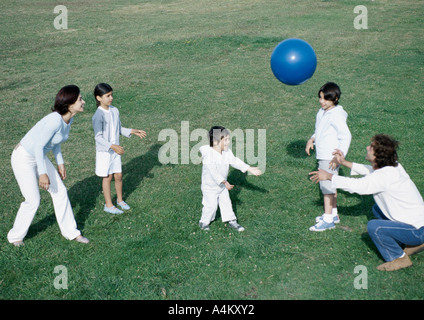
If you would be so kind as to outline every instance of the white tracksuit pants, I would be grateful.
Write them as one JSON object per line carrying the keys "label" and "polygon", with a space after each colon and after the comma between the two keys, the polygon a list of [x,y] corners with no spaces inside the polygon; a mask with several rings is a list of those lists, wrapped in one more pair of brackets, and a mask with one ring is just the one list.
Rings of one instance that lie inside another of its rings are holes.
{"label": "white tracksuit pants", "polygon": [[[13,227],[9,232],[7,236],[9,242],[14,242],[23,240],[26,235],[40,203],[40,195],[38,181],[37,165],[34,157],[27,152],[20,144],[13,152],[11,159],[12,168],[22,194],[25,199],[21,204],[16,217]],[[49,192],[52,198],[56,217],[61,232],[64,237],[69,240],[73,240],[81,234],[77,227],[72,208],[68,197],[67,190],[60,177],[57,171],[49,159],[46,156],[45,161],[50,184]]]}
{"label": "white tracksuit pants", "polygon": [[236,220],[236,217],[232,207],[231,198],[230,200],[229,191],[225,188],[218,191],[208,191],[202,190],[203,196],[202,202],[203,206],[202,210],[202,214],[200,222],[208,226],[215,218],[216,212],[219,204],[221,216],[223,222],[227,222],[232,220]]}

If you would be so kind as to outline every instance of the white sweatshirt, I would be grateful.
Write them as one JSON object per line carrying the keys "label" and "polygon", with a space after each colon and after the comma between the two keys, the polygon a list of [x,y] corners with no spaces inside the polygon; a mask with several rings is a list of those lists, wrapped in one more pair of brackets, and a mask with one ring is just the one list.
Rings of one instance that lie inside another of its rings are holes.
{"label": "white sweatshirt", "polygon": [[202,183],[201,187],[202,191],[220,192],[225,186],[221,183],[225,180],[227,180],[230,165],[235,168],[245,173],[250,166],[245,163],[234,155],[230,149],[221,153],[215,150],[211,146],[206,145],[199,148],[200,153],[201,151],[203,165],[202,170]]}
{"label": "white sweatshirt", "polygon": [[316,154],[316,158],[320,160],[329,160],[333,159],[333,153],[335,149],[340,149],[346,157],[351,141],[351,134],[346,122],[348,115],[342,106],[338,105],[327,111],[321,108],[318,112],[316,118],[315,131],[312,137],[315,139]]}
{"label": "white sweatshirt", "polygon": [[101,107],[98,107],[92,118],[92,123],[94,131],[95,137],[96,147],[96,151],[101,152],[108,152],[112,144],[119,145],[119,136],[122,135],[126,137],[131,137],[131,129],[129,128],[122,127],[119,115],[119,110],[115,107],[109,105],[109,110],[106,110]]}
{"label": "white sweatshirt", "polygon": [[27,152],[34,156],[37,164],[37,170],[39,175],[48,173],[44,160],[48,152],[53,151],[57,165],[65,163],[64,162],[61,150],[61,143],[65,142],[68,139],[71,125],[73,121],[72,117],[69,124],[65,123],[61,115],[56,112],[52,112],[44,117],[33,126],[22,139],[20,142]]}
{"label": "white sweatshirt", "polygon": [[350,178],[341,176],[333,175],[332,182],[332,187],[342,189],[351,193],[357,193],[363,195],[373,195],[375,201],[386,217],[393,221],[402,222],[413,226],[418,229],[424,226],[424,204],[422,196],[415,185],[400,163],[397,167],[388,166],[375,170],[370,166],[354,163],[351,170],[351,175],[365,175],[365,177],[359,178]]}

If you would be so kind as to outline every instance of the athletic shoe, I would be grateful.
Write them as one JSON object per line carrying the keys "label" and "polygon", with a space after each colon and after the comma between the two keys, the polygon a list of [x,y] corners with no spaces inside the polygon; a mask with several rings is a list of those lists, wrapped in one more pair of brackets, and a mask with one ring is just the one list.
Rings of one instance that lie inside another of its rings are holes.
{"label": "athletic shoe", "polygon": [[243,227],[239,224],[238,224],[236,220],[232,220],[234,221],[229,221],[228,223],[230,227],[240,232],[244,231],[245,230],[244,227]]}
{"label": "athletic shoe", "polygon": [[112,214],[122,214],[123,212],[124,211],[120,210],[114,206],[110,208],[108,208],[105,204],[104,209],[104,211]]}
{"label": "athletic shoe", "polygon": [[323,220],[322,220],[315,225],[309,228],[310,231],[322,232],[323,231],[335,228],[335,226],[334,222],[328,223]]}
{"label": "athletic shoe", "polygon": [[122,210],[129,210],[130,208],[130,206],[124,201],[120,202],[118,202],[117,205],[121,207]]}
{"label": "athletic shoe", "polygon": [[85,244],[89,243],[89,240],[81,235],[76,238],[74,240],[80,243],[84,243]]}
{"label": "athletic shoe", "polygon": [[[340,223],[340,219],[338,215],[337,215],[333,217],[333,222],[336,224]],[[317,216],[315,220],[318,224],[318,222],[323,221],[323,215],[319,216]]]}
{"label": "athletic shoe", "polygon": [[11,243],[16,247],[19,247],[24,246],[24,242],[22,241],[16,241],[14,242]]}
{"label": "athletic shoe", "polygon": [[204,224],[201,222],[200,221],[199,226],[201,229],[201,230],[208,231],[210,230],[209,225]]}

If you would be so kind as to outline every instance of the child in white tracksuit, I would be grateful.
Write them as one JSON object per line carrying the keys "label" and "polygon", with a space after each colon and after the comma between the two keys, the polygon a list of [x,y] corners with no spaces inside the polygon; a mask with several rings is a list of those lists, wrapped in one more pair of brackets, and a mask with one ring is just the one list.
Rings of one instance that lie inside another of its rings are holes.
{"label": "child in white tracksuit", "polygon": [[228,222],[229,226],[239,231],[244,231],[243,227],[237,223],[237,219],[232,208],[232,204],[230,199],[229,192],[234,186],[226,180],[228,175],[230,165],[235,168],[243,172],[248,171],[257,176],[263,173],[257,167],[251,167],[235,156],[228,147],[230,143],[230,135],[228,130],[220,126],[213,126],[209,132],[210,145],[203,146],[199,149],[202,155],[203,168],[202,169],[202,181],[201,188],[203,196],[202,203],[203,204],[202,215],[199,224],[200,228],[204,230],[209,230],[209,225],[215,218],[217,207],[220,206],[221,217],[223,222]]}

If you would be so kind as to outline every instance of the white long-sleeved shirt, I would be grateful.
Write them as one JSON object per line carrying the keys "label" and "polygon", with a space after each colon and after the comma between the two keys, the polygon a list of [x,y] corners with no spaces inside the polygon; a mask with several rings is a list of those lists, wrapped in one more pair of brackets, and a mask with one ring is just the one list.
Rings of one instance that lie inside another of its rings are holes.
{"label": "white long-sleeved shirt", "polygon": [[327,111],[321,108],[316,115],[315,131],[312,136],[315,140],[316,158],[320,160],[329,160],[333,159],[333,153],[335,149],[340,149],[346,157],[351,141],[351,134],[346,122],[348,115],[341,105],[338,105]]}
{"label": "white long-sleeved shirt", "polygon": [[375,201],[386,217],[393,221],[402,222],[413,226],[418,229],[424,226],[424,203],[421,195],[417,188],[404,169],[402,165],[398,163],[397,167],[388,166],[375,170],[370,166],[353,163],[351,171],[351,175],[365,175],[361,178],[350,178],[341,176],[333,175],[332,182],[332,187],[342,189],[351,193],[357,193],[363,195],[373,195]]}
{"label": "white long-sleeved shirt", "polygon": [[69,136],[70,127],[73,121],[73,117],[68,124],[65,122],[60,114],[56,112],[52,112],[37,122],[27,133],[20,142],[24,149],[35,158],[37,165],[37,170],[39,175],[48,173],[47,171],[44,160],[48,152],[53,151],[57,165],[63,164],[64,162],[61,150],[60,144],[66,141]]}
{"label": "white long-sleeved shirt", "polygon": [[209,146],[206,145],[199,148],[202,156],[202,183],[201,187],[202,191],[213,191],[217,192],[221,191],[225,186],[221,183],[227,179],[230,165],[235,168],[245,173],[250,166],[242,161],[242,160],[234,156],[231,150],[223,151],[220,153]]}
{"label": "white long-sleeved shirt", "polygon": [[131,137],[131,129],[122,127],[119,115],[119,110],[115,107],[109,105],[109,110],[106,110],[99,106],[92,118],[92,124],[93,126],[96,144],[96,151],[101,152],[108,152],[112,144],[119,145],[119,136],[122,135],[126,137]]}

